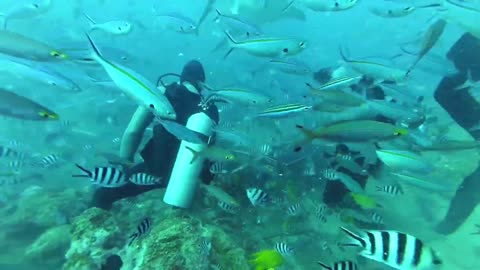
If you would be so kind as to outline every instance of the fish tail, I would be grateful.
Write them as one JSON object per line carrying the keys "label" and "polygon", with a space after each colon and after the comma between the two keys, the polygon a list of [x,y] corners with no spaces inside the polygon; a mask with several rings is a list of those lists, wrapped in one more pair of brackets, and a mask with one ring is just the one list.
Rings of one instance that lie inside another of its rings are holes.
{"label": "fish tail", "polygon": [[95,43],[89,34],[87,32],[85,33],[90,44],[92,49],[92,57],[95,57],[102,58],[102,55],[100,51]]}
{"label": "fish tail", "polygon": [[135,233],[131,235],[130,234],[129,239],[130,239],[128,245],[129,246],[131,246],[133,243],[138,237],[138,233]]}
{"label": "fish tail", "polygon": [[320,261],[316,262],[324,268],[328,270],[332,270],[332,268],[328,265]]}
{"label": "fish tail", "polygon": [[72,175],[72,177],[90,177],[91,179],[92,175],[92,172],[91,172],[85,168],[76,163],[75,165],[86,174],[80,175]]}
{"label": "fish tail", "polygon": [[346,233],[350,239],[351,240],[349,243],[343,244],[339,244],[342,246],[356,246],[365,248],[366,247],[366,243],[364,239],[358,235],[349,230],[344,227],[340,227],[342,231]]}
{"label": "fish tail", "polygon": [[296,128],[300,129],[301,132],[309,139],[313,140],[316,136],[313,131],[307,129],[300,125],[296,125]]}
{"label": "fish tail", "polygon": [[198,158],[199,154],[199,152],[188,146],[185,146],[186,149],[190,151],[193,155],[192,160],[191,158],[190,164],[191,164]]}
{"label": "fish tail", "polygon": [[339,53],[343,61],[348,62],[350,62],[350,59],[347,58],[344,52],[342,45],[339,45]]}
{"label": "fish tail", "polygon": [[297,128],[301,130],[301,132],[305,135],[305,139],[304,139],[297,143],[294,149],[294,152],[298,152],[302,150],[303,146],[304,145],[309,143],[314,140],[315,136],[316,137],[314,133],[310,130],[305,129],[304,127],[300,125],[296,125]]}
{"label": "fish tail", "polygon": [[218,22],[223,15],[216,7],[215,10],[217,14],[217,15],[214,19],[213,21],[216,22]]}

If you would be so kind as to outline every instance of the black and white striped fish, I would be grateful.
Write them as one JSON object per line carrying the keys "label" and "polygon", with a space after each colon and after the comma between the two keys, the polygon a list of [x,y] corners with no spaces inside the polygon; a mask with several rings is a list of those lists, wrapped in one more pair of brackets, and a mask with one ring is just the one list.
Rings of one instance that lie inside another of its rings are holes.
{"label": "black and white striped fish", "polygon": [[287,209],[287,215],[291,216],[295,216],[298,215],[299,212],[301,208],[300,203],[296,203],[292,205],[290,205]]}
{"label": "black and white striped fish", "polygon": [[49,155],[42,157],[39,162],[40,167],[44,168],[44,169],[48,168],[55,167],[61,162],[61,158],[58,155],[54,154],[49,154]]}
{"label": "black and white striped fish", "polygon": [[98,167],[91,171],[88,170],[77,164],[75,165],[86,174],[82,175],[72,175],[72,177],[85,177],[90,178],[90,181],[95,184],[100,186],[105,187],[113,188],[122,186],[128,183],[125,175],[120,169],[112,167]]}
{"label": "black and white striped fish", "polygon": [[228,213],[235,213],[237,211],[237,207],[233,205],[223,201],[218,201],[218,206],[224,211]]}
{"label": "black and white striped fish", "polygon": [[220,162],[215,162],[210,166],[209,171],[213,174],[227,174],[228,172],[229,171],[225,169],[225,167],[224,163]]}
{"label": "black and white striped fish", "polygon": [[319,261],[318,260],[318,264],[322,266],[324,268],[328,270],[358,270],[358,267],[356,263],[352,261],[341,261],[333,263],[331,266]]}
{"label": "black and white striped fish", "polygon": [[93,145],[89,144],[85,144],[87,145],[83,145],[82,148],[84,151],[91,151],[93,149]]}
{"label": "black and white striped fish", "polygon": [[161,182],[161,178],[144,173],[138,173],[131,176],[130,175],[129,181],[136,185],[153,185],[160,184]]}
{"label": "black and white striped fish", "polygon": [[115,144],[120,143],[121,139],[118,137],[116,137],[112,139],[112,142]]}
{"label": "black and white striped fish", "polygon": [[269,197],[267,193],[260,189],[254,188],[248,188],[246,191],[247,196],[253,206],[257,206],[265,204],[269,199]]}
{"label": "black and white striped fish", "polygon": [[383,263],[395,269],[404,270],[425,270],[436,269],[442,262],[431,248],[427,246],[420,240],[413,236],[403,233],[395,231],[379,230],[364,230],[360,235],[356,234],[345,228],[341,228],[349,237],[351,242],[347,244],[343,244],[343,246],[355,246],[362,247],[363,251],[359,255],[369,259]]}
{"label": "black and white striped fish", "polygon": [[14,159],[16,160],[11,160],[8,164],[9,169],[14,172],[19,172],[25,167],[26,163],[24,160],[20,159]]}
{"label": "black and white striped fish", "polygon": [[261,145],[260,149],[260,153],[267,156],[271,154],[273,150],[271,146],[272,145],[266,144],[262,144],[264,145]]}
{"label": "black and white striped fish", "polygon": [[283,242],[279,242],[274,245],[274,249],[278,252],[283,255],[292,255],[294,251],[290,246]]}
{"label": "black and white striped fish", "polygon": [[376,186],[376,191],[378,192],[382,192],[392,196],[403,195],[403,189],[398,185],[385,185],[383,186]]}
{"label": "black and white striped fish", "polygon": [[129,240],[128,246],[131,246],[134,241],[139,238],[145,235],[150,231],[152,223],[152,220],[149,218],[145,218],[145,219],[141,221],[139,225],[137,227],[137,231],[131,235],[129,236],[130,242]]}
{"label": "black and white striped fish", "polygon": [[321,172],[321,177],[326,179],[329,180],[338,180],[338,177],[336,171],[333,169],[323,169]]}

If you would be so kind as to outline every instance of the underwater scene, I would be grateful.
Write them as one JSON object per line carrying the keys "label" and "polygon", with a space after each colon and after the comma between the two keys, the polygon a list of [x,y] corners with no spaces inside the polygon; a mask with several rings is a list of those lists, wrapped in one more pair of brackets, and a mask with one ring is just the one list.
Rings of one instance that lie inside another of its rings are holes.
{"label": "underwater scene", "polygon": [[480,0],[43,0],[1,0],[0,11],[0,270],[311,270],[480,270]]}

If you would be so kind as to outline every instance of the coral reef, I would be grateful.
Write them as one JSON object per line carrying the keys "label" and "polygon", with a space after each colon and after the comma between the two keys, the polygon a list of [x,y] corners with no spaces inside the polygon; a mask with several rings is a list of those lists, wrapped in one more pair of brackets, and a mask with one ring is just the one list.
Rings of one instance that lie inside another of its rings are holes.
{"label": "coral reef", "polygon": [[[66,256],[66,261],[62,269],[86,269],[90,270],[101,269],[147,270],[152,269],[158,270],[165,269],[171,270],[178,269],[186,270],[191,269],[210,269],[214,265],[223,269],[246,270],[250,268],[245,252],[236,242],[219,227],[206,224],[200,216],[194,216],[186,210],[176,209],[159,202],[162,197],[164,190],[154,190],[143,194],[133,199],[125,199],[116,203],[111,211],[106,211],[96,208],[90,208],[74,219],[71,226],[71,233],[72,241]],[[148,215],[153,221],[151,231],[147,234],[135,240],[131,246],[126,245],[128,236],[133,233],[140,220]],[[206,253],[202,250],[201,243],[206,240],[212,243],[212,248]],[[109,265],[116,264],[115,268]],[[115,255],[119,256],[121,261]]]}
{"label": "coral reef", "polygon": [[73,220],[71,232],[72,240],[70,247],[66,255],[67,260],[62,269],[70,269],[87,270],[101,269],[102,265],[106,262],[107,258],[117,253],[120,247],[124,244],[125,238],[118,226],[113,216],[110,212],[96,208],[89,208]]}

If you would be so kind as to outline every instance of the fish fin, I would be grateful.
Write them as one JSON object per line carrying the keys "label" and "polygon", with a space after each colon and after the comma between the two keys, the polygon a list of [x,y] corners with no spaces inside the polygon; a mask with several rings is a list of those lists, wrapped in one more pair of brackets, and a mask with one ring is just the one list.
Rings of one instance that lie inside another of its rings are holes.
{"label": "fish fin", "polygon": [[92,57],[96,57],[103,58],[101,53],[97,46],[89,34],[87,32],[85,33],[90,44],[92,49]]}
{"label": "fish fin", "polygon": [[351,240],[351,242],[344,244],[340,244],[343,246],[356,246],[365,248],[366,247],[366,243],[364,239],[358,235],[349,230],[342,226],[343,227],[340,227],[341,230],[346,233]]}
{"label": "fish fin", "polygon": [[138,234],[136,233],[135,233],[131,235],[130,234],[129,239],[130,239],[128,245],[129,246],[131,246],[136,239],[138,238]]}
{"label": "fish fin", "polygon": [[224,34],[225,32],[227,39],[228,37],[228,40],[232,45],[239,44],[239,42],[235,40],[231,34],[227,31],[224,31]]}
{"label": "fish fin", "polygon": [[217,14],[217,16],[215,17],[213,21],[216,22],[217,22],[221,19],[220,18],[224,16],[219,10],[220,9],[215,8],[215,10]]}
{"label": "fish fin", "polygon": [[233,52],[234,48],[230,48],[228,52],[224,55],[224,59],[225,59]]}
{"label": "fish fin", "polygon": [[91,27],[96,24],[97,24],[95,20],[92,19],[89,15],[84,12],[82,12],[82,13],[87,20],[88,20]]}
{"label": "fish fin", "polygon": [[295,0],[291,0],[293,1],[289,1],[291,2],[287,4],[286,7],[285,6],[282,10],[282,13],[284,13],[294,4]]}
{"label": "fish fin", "polygon": [[72,177],[90,177],[91,179],[92,175],[92,172],[91,172],[85,168],[76,163],[75,164],[76,166],[86,174],[84,175],[72,175]]}
{"label": "fish fin", "polygon": [[191,152],[193,155],[192,160],[191,158],[190,164],[191,164],[198,158],[199,154],[199,152],[188,146],[185,146],[186,149],[190,151],[191,151]]}
{"label": "fish fin", "polygon": [[332,270],[332,268],[326,264],[320,261],[319,261],[316,263],[322,266],[322,267],[328,270]]}
{"label": "fish fin", "polygon": [[348,62],[347,63],[352,61],[351,59],[347,59],[349,58],[345,55],[342,45],[339,45],[339,53],[341,57],[344,62]]}

